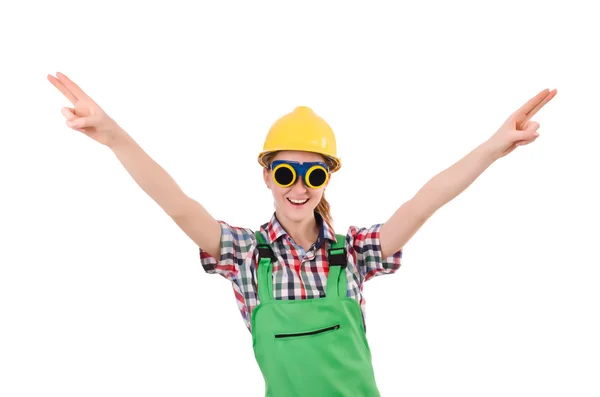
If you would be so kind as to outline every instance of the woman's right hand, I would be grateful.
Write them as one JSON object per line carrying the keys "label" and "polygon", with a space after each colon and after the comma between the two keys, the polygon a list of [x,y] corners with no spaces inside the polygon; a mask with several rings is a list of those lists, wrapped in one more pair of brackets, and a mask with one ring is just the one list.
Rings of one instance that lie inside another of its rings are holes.
{"label": "woman's right hand", "polygon": [[220,254],[221,226],[208,212],[201,204],[187,196],[168,173],[158,164],[88,96],[73,82],[63,74],[57,72],[57,77],[48,75],[48,80],[65,95],[75,108],[63,108],[62,113],[67,121],[67,126],[83,133],[98,142],[108,146],[135,181],[177,224],[198,246],[217,259]]}
{"label": "woman's right hand", "polygon": [[64,107],[62,113],[66,120],[67,126],[77,131],[81,132],[98,142],[109,147],[120,138],[126,135],[116,122],[112,119],[78,86],[62,73],[57,73],[56,76],[48,75],[48,80],[73,104],[74,108]]}

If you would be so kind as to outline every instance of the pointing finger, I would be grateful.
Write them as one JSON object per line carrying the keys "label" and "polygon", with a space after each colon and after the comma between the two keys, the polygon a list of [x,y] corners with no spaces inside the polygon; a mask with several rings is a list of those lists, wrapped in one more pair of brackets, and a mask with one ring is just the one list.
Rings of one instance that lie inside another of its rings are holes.
{"label": "pointing finger", "polygon": [[53,76],[49,75],[48,74],[47,78],[74,106],[78,99],[62,82]]}
{"label": "pointing finger", "polygon": [[91,99],[77,84],[72,81],[65,75],[57,71],[57,78],[76,98],[81,99],[89,100],[92,104],[93,102]]}
{"label": "pointing finger", "polygon": [[533,109],[527,113],[527,119],[529,119],[532,117],[544,106],[555,96],[557,92],[555,88],[554,90],[550,91],[550,93],[536,106]]}
{"label": "pointing finger", "polygon": [[514,114],[519,116],[520,115],[525,116],[536,107],[539,103],[543,101],[545,97],[549,94],[549,90],[545,89],[529,100],[517,110]]}

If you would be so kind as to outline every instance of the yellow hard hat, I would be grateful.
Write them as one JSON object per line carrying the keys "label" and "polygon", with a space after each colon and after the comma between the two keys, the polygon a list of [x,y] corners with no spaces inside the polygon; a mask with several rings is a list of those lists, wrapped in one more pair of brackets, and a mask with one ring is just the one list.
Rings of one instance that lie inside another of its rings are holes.
{"label": "yellow hard hat", "polygon": [[310,108],[303,106],[298,106],[294,111],[287,114],[280,118],[271,126],[264,143],[263,150],[258,157],[258,162],[264,167],[268,166],[264,163],[263,159],[266,154],[276,151],[290,150],[301,151],[315,152],[331,158],[335,164],[329,172],[336,172],[341,166],[341,160],[337,157],[336,142],[334,134],[330,126],[320,117],[313,112]]}

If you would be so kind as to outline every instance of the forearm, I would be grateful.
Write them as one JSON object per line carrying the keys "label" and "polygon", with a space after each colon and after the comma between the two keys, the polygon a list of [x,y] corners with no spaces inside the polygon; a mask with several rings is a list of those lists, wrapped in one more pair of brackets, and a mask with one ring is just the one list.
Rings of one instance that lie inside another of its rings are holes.
{"label": "forearm", "polygon": [[147,154],[124,130],[118,141],[110,145],[110,148],[120,162],[142,190],[146,193],[171,217],[176,217],[179,211],[181,211],[189,200],[187,196],[168,173]]}
{"label": "forearm", "polygon": [[452,166],[441,172],[428,181],[416,194],[412,200],[417,212],[425,219],[429,218],[440,208],[449,202],[461,193],[475,181],[495,160],[487,141],[486,141],[468,154]]}

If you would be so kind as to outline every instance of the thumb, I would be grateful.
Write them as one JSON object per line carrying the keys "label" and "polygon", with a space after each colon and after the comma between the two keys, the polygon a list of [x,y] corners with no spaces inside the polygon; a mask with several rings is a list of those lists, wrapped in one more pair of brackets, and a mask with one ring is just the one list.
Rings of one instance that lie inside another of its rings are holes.
{"label": "thumb", "polygon": [[537,122],[533,121],[529,121],[523,126],[523,130],[520,131],[519,138],[525,140],[530,139],[535,136],[537,136],[537,131],[541,125]]}
{"label": "thumb", "polygon": [[100,116],[89,116],[87,117],[74,117],[70,119],[67,123],[71,128],[75,128],[77,129],[94,127],[98,125],[100,120]]}

